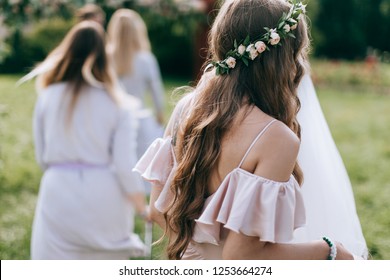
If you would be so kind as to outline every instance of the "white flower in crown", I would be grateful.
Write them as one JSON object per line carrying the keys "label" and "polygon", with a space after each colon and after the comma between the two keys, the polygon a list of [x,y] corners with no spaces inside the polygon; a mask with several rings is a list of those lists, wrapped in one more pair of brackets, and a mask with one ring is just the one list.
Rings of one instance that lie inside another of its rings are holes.
{"label": "white flower in crown", "polygon": [[242,55],[244,54],[246,49],[244,45],[241,44],[238,48],[238,52],[241,56]]}
{"label": "white flower in crown", "polygon": [[281,39],[279,35],[276,31],[276,29],[271,29],[270,32],[270,38],[269,43],[272,45],[276,45],[280,42],[280,38]]}
{"label": "white flower in crown", "polygon": [[266,33],[258,35],[253,41],[251,41],[249,35],[238,45],[236,40],[234,40],[234,49],[228,51],[225,59],[221,61],[212,61],[211,64],[216,68],[216,75],[220,75],[229,74],[230,69],[234,68],[240,59],[246,66],[250,65],[248,59],[253,60],[266,50],[270,50],[267,45],[279,45],[280,41],[288,37],[296,38],[290,32],[296,29],[298,25],[298,22],[302,16],[306,13],[306,5],[302,4],[302,2],[298,2],[295,0],[286,0],[292,5],[288,14],[284,13],[278,22],[278,26],[272,29],[268,27],[264,27]]}
{"label": "white flower in crown", "polygon": [[265,51],[266,49],[266,44],[262,41],[258,41],[255,43],[255,47],[258,53],[261,53]]}
{"label": "white flower in crown", "polygon": [[295,30],[297,27],[297,21],[291,18],[287,20],[290,21],[288,22],[292,24],[290,27],[291,30]]}
{"label": "white flower in crown", "polygon": [[226,60],[226,65],[230,68],[235,68],[236,63],[236,59],[232,57],[228,57]]}
{"label": "white flower in crown", "polygon": [[258,56],[258,53],[256,49],[254,44],[250,44],[247,48],[246,50],[249,54],[250,59],[253,60]]}
{"label": "white flower in crown", "polygon": [[307,13],[306,12],[306,5],[304,5],[301,3],[300,7],[302,11],[303,14]]}

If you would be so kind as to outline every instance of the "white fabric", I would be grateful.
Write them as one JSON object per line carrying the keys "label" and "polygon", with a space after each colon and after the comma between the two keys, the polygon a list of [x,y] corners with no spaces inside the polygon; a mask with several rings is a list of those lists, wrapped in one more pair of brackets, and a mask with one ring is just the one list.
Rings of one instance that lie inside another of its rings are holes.
{"label": "white fabric", "polygon": [[139,124],[139,128],[137,132],[137,157],[140,158],[151,144],[152,144],[154,140],[158,138],[163,136],[164,132],[164,127],[163,127],[157,122],[152,114],[147,115],[149,116],[138,118]]}
{"label": "white fabric", "polygon": [[[142,100],[143,114],[138,117],[139,123],[137,138],[137,157],[140,158],[152,142],[157,138],[162,137],[164,133],[164,129],[156,120],[151,110],[145,108],[145,100],[148,93],[151,95],[155,112],[163,114],[164,110],[164,90],[158,63],[155,57],[151,52],[142,51],[135,54],[132,67],[132,72],[120,77],[121,84],[126,92]],[[145,183],[145,190],[150,194],[150,184]]]}
{"label": "white fabric", "polygon": [[31,259],[125,259],[138,254],[144,249],[139,237],[133,234],[134,211],[126,197],[126,193],[143,192],[143,185],[138,176],[131,171],[136,161],[135,131],[134,122],[129,111],[118,107],[103,89],[87,87],[81,92],[70,123],[66,125],[68,112],[67,105],[70,97],[66,82],[48,86],[39,96],[34,113],[34,135],[37,161],[45,171],[41,183],[34,220],[31,244]]}
{"label": "white fabric", "polygon": [[[164,92],[159,67],[156,59],[152,53],[143,51],[135,54],[131,73],[121,76],[120,79],[121,84],[127,93],[139,98],[142,102],[144,108],[145,108],[146,93],[150,93],[152,98],[154,108],[156,113],[163,113],[164,105]],[[140,125],[139,126],[137,141],[137,152],[138,158],[140,158],[152,142],[158,137],[162,137],[164,130],[162,126],[158,124],[150,110],[144,109],[144,113],[139,118]]]}
{"label": "white fabric", "polygon": [[143,51],[135,54],[133,62],[133,66],[131,74],[124,75],[120,77],[120,81],[126,92],[140,99],[145,103],[146,93],[149,91],[153,99],[153,104],[157,112],[162,112],[164,105],[164,91],[158,63],[155,57],[152,53]]}
{"label": "white fabric", "polygon": [[[293,175],[287,182],[278,182],[261,177],[237,167],[227,175],[215,193],[207,198],[202,213],[196,223],[191,243],[182,259],[222,259],[222,251],[228,230],[239,232],[251,236],[258,236],[259,240],[272,242],[287,243],[292,240],[294,229],[305,225],[305,211],[300,188]],[[177,165],[171,143],[172,138],[168,137],[164,139],[157,139],[150,147],[136,165],[134,170],[140,173],[143,178],[153,183],[155,187],[162,188],[159,196],[154,205],[156,209],[163,213],[168,210],[174,196],[170,187],[172,178],[175,174]],[[268,124],[259,134],[261,136],[269,126]]]}
{"label": "white fabric", "polygon": [[302,187],[302,191],[306,208],[307,220],[307,226],[296,231],[295,241],[300,242],[312,240],[317,240],[323,236],[327,236],[333,240],[342,242],[343,245],[355,255],[367,258],[367,251],[366,244],[358,217],[356,211],[354,198],[350,181],[344,165],[330,132],[319,103],[310,77],[308,75],[303,78],[298,91],[302,107],[298,115],[298,119],[301,125],[302,131],[302,140],[298,159],[304,173],[304,183]]}

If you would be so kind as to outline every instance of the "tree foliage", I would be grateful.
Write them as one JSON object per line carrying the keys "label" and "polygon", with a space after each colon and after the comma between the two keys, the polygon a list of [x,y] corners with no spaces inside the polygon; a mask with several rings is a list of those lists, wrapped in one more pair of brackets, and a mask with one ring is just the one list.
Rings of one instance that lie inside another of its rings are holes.
{"label": "tree foliage", "polygon": [[[190,74],[192,67],[192,41],[197,24],[205,20],[205,16],[195,11],[188,5],[189,1],[181,1],[179,6],[177,0],[153,0],[149,1],[121,0],[75,0],[71,1],[63,0],[0,0],[0,23],[2,18],[9,30],[9,35],[6,41],[8,48],[4,48],[4,44],[0,46],[0,72],[18,72],[27,70],[38,61],[44,58],[48,51],[59,42],[74,22],[73,17],[77,9],[87,3],[93,2],[101,6],[106,13],[106,23],[117,8],[130,8],[139,12],[146,22],[148,28],[153,50],[159,60],[164,73],[178,74]],[[1,59],[2,48],[10,51],[3,52],[6,56],[3,63]]]}
{"label": "tree foliage", "polygon": [[390,51],[390,0],[318,0],[318,13],[313,22],[318,32],[318,39],[315,43],[315,53],[320,56],[324,56],[330,58],[339,58],[352,59],[363,58],[366,54],[368,46],[383,51]]}
{"label": "tree foliage", "polygon": [[[99,5],[105,10],[108,21],[115,10],[122,7],[131,8],[139,12],[146,22],[148,27],[153,50],[159,59],[163,72],[175,74],[175,68],[191,72],[195,32],[200,23],[206,21],[206,16],[192,10],[189,4],[191,0],[0,0],[0,24],[8,26],[8,39],[0,41],[0,72],[9,71],[16,72],[25,70],[47,54],[47,49],[58,43],[57,41],[72,24],[72,19],[77,9],[87,3],[95,3]],[[382,52],[390,52],[390,0],[302,0],[308,4],[308,13],[311,20],[311,26],[314,54],[317,56],[338,59],[362,59],[366,56],[368,48],[376,49]],[[49,32],[58,34],[52,40],[39,40],[45,37],[45,23]],[[61,21],[65,22],[62,27]],[[50,21],[56,24],[51,25]]]}

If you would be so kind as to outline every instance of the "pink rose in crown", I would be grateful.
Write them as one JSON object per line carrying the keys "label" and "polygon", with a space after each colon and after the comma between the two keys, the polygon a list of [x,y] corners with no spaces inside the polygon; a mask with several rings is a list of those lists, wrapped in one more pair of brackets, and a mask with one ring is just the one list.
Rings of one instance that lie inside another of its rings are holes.
{"label": "pink rose in crown", "polygon": [[272,45],[276,45],[280,42],[280,38],[281,39],[279,35],[276,31],[277,30],[273,29],[271,31],[269,43]]}
{"label": "pink rose in crown", "polygon": [[230,68],[235,68],[236,63],[236,59],[232,57],[228,57],[226,60],[226,65]]}
{"label": "pink rose in crown", "polygon": [[246,49],[244,45],[240,45],[238,48],[238,52],[241,56],[242,55],[244,54]]}
{"label": "pink rose in crown", "polygon": [[247,48],[246,50],[249,54],[250,59],[253,60],[257,57],[259,53],[257,51],[254,44],[250,44]]}
{"label": "pink rose in crown", "polygon": [[265,51],[266,49],[266,44],[264,42],[260,41],[259,41],[255,43],[255,47],[258,53],[261,53]]}

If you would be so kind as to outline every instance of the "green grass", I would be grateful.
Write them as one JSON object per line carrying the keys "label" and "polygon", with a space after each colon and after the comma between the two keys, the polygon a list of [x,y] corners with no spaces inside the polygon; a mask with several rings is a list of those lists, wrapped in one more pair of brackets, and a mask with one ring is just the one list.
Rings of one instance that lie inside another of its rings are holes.
{"label": "green grass", "polygon": [[[33,82],[27,83],[15,88],[15,84],[20,77],[16,75],[0,75],[0,82],[0,259],[29,259],[31,227],[40,180],[42,173],[35,162],[32,135],[32,116],[36,95]],[[167,93],[171,92],[173,88],[184,83],[182,80],[170,79],[165,86]],[[161,258],[162,246],[157,246],[152,250],[153,258]],[[136,230],[142,237],[144,233],[143,223],[137,218],[136,223]],[[157,240],[163,234],[158,228],[154,226],[153,240]],[[168,119],[173,103],[168,97],[167,99],[166,118]]]}
{"label": "green grass", "polygon": [[33,213],[35,206],[37,190],[41,173],[34,161],[34,153],[31,129],[31,116],[36,95],[32,85],[15,88],[16,77],[12,76],[0,76],[0,196],[0,259],[27,259],[29,256],[29,242],[31,231],[31,225]]}
{"label": "green grass", "polygon": [[319,88],[318,92],[322,107],[325,114],[334,138],[348,171],[353,186],[357,209],[368,246],[374,259],[390,259],[390,203],[390,147],[389,143],[390,135],[389,125],[390,117],[388,113],[390,106],[390,95],[383,95],[372,92],[361,92],[357,89],[340,92],[339,89]]}
{"label": "green grass", "polygon": [[[382,73],[374,83],[367,78],[370,72],[363,74],[356,70],[365,65],[359,64],[338,64],[334,71],[328,70],[330,63],[315,61],[313,65],[313,76],[317,86],[318,96],[334,138],[346,165],[353,185],[357,209],[367,242],[374,259],[390,259],[390,149],[388,142],[390,138],[390,115],[387,110],[390,106],[390,95],[384,90],[388,85],[390,69],[389,65],[380,65]],[[31,225],[41,173],[34,160],[31,125],[32,112],[36,96],[33,83],[28,83],[16,89],[14,85],[19,76],[9,76],[1,75],[0,80],[0,259],[28,259]],[[170,78],[165,80],[168,106],[166,110],[167,120],[176,98],[170,98],[169,94],[176,86],[189,85],[185,81]],[[153,248],[153,259],[163,256],[163,246]],[[136,230],[143,237],[143,223],[137,219]],[[154,240],[158,239],[162,232],[154,226]]]}
{"label": "green grass", "polygon": [[363,62],[330,61],[317,60],[313,60],[311,64],[313,71],[312,76],[315,84],[319,86],[343,88],[354,89],[358,88],[358,91],[374,91],[378,93],[390,94],[390,68],[388,64],[371,64]]}

